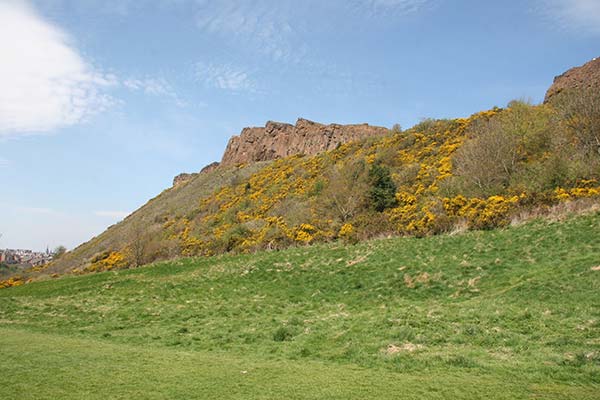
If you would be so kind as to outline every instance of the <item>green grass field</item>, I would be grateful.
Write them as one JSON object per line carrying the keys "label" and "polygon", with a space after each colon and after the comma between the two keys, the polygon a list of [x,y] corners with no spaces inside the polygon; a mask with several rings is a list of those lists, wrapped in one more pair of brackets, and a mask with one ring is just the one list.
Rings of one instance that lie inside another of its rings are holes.
{"label": "green grass field", "polygon": [[600,267],[600,213],[559,222],[535,222],[509,229],[421,239],[401,238],[378,240],[351,246],[332,244],[249,255],[180,260],[131,270],[49,280],[0,291],[0,373],[3,378],[1,399],[92,399],[96,398],[183,399],[330,399],[600,399]]}

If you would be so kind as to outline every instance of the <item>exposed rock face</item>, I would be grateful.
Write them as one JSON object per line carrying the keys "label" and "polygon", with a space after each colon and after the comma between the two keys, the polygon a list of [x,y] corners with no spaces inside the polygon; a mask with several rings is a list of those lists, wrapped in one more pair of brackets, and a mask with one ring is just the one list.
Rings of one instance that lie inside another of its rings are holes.
{"label": "exposed rock face", "polygon": [[204,173],[208,173],[213,171],[219,167],[220,163],[218,162],[214,162],[202,168],[200,172],[201,174]]}
{"label": "exposed rock face", "polygon": [[193,174],[187,173],[182,173],[178,175],[173,179],[173,187],[178,186],[187,182],[199,174],[195,173],[191,173]]}
{"label": "exposed rock face", "polygon": [[595,58],[582,66],[573,68],[554,78],[554,82],[546,93],[544,102],[546,103],[551,100],[551,98],[566,89],[577,89],[598,88],[600,91],[600,58]]}
{"label": "exposed rock face", "polygon": [[235,136],[230,139],[222,159],[221,165],[232,165],[270,160],[298,154],[313,155],[325,151],[335,149],[338,145],[372,136],[384,134],[388,132],[387,128],[371,126],[367,124],[353,125],[341,125],[335,124],[325,125],[299,118],[295,125],[268,121],[265,127],[244,128],[239,136]]}
{"label": "exposed rock face", "polygon": [[173,187],[175,187],[186,183],[200,174],[207,173],[213,171],[219,167],[220,163],[218,162],[214,162],[201,169],[200,173],[182,173],[176,176],[173,180]]}
{"label": "exposed rock face", "polygon": [[[254,127],[244,128],[239,136],[233,136],[230,140],[224,153],[221,163],[215,162],[208,165],[201,170],[200,174],[207,173],[215,170],[221,165],[227,166],[272,160],[298,154],[312,155],[322,152],[335,149],[338,145],[362,139],[371,136],[382,135],[388,132],[387,128],[372,126],[367,124],[347,125],[332,124],[325,125],[299,118],[295,125],[268,121],[265,127]],[[173,181],[173,187],[181,185],[196,177],[198,173],[183,173],[176,176]]]}

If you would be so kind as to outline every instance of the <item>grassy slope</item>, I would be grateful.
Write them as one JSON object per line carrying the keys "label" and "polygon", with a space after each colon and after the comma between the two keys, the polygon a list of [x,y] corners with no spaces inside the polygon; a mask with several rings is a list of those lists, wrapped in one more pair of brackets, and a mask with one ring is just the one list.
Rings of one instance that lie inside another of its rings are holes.
{"label": "grassy slope", "polygon": [[281,399],[363,399],[367,398],[388,399],[508,399],[523,398],[532,395],[538,398],[564,398],[595,399],[595,388],[563,385],[528,385],[521,380],[505,381],[500,376],[483,376],[465,371],[458,371],[434,378],[426,371],[410,374],[399,374],[387,371],[365,369],[349,365],[333,365],[314,361],[266,360],[251,358],[110,344],[93,340],[75,339],[0,329],[3,337],[1,343],[12,348],[24,348],[22,352],[8,351],[0,364],[0,374],[14,378],[3,384],[3,398],[8,399],[144,399]]}
{"label": "grassy slope", "polygon": [[245,179],[254,172],[264,166],[264,163],[258,163],[242,168],[222,168],[216,171],[200,174],[187,183],[174,188],[167,189],[130,215],[122,221],[110,227],[101,234],[71,251],[45,271],[46,274],[68,272],[77,267],[85,266],[89,259],[99,252],[117,250],[126,246],[130,241],[135,224],[140,224],[146,232],[151,234],[160,231],[164,222],[163,217],[184,216],[198,206],[198,199],[209,195],[222,186],[231,184],[232,181]]}
{"label": "grassy slope", "polygon": [[[3,385],[8,398],[190,398],[403,398],[569,398],[600,399],[600,272],[591,268],[600,265],[600,213],[559,223],[537,222],[516,228],[419,239],[406,238],[372,241],[353,246],[330,245],[248,255],[183,260],[139,269],[51,280],[0,291],[0,375],[16,377]],[[416,349],[386,355],[387,346],[408,347]]]}

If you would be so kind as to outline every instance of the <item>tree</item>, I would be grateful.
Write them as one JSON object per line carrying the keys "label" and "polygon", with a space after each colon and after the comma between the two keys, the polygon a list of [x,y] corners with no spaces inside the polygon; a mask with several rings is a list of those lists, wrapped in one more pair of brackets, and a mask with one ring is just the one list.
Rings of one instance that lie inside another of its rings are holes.
{"label": "tree", "polygon": [[60,258],[65,254],[67,250],[65,246],[59,245],[60,246],[56,247],[52,253],[52,258],[55,260]]}
{"label": "tree", "polygon": [[383,165],[377,163],[372,165],[369,171],[369,178],[371,186],[369,193],[370,200],[372,205],[376,211],[381,212],[386,209],[394,207],[397,205],[396,192],[397,188],[391,177],[389,169]]}
{"label": "tree", "polygon": [[328,215],[332,213],[340,222],[345,223],[354,217],[361,208],[365,207],[365,194],[368,190],[368,186],[365,177],[365,164],[363,160],[359,160],[343,164],[334,165],[327,175],[328,183],[322,190],[319,196],[318,203],[323,214]]}
{"label": "tree", "polygon": [[456,175],[462,179],[467,186],[473,188],[476,195],[488,196],[503,191],[513,182],[513,178],[523,172],[527,161],[543,158],[543,154],[553,150],[556,123],[553,110],[546,106],[532,106],[524,102],[514,101],[509,103],[509,107],[491,118],[481,118],[472,123],[467,134],[468,139],[465,143],[456,153],[453,160]]}
{"label": "tree", "polygon": [[481,194],[488,195],[500,190],[508,184],[513,173],[518,159],[518,142],[515,136],[505,134],[497,121],[488,121],[473,128],[475,137],[465,143],[456,153],[453,164],[456,170],[456,175],[464,179],[467,183],[476,187]]}
{"label": "tree", "polygon": [[557,108],[565,126],[570,133],[585,156],[590,157],[594,159],[600,155],[600,90],[597,88],[589,88],[587,89],[568,90],[558,94],[552,103]]}
{"label": "tree", "polygon": [[145,236],[145,230],[142,221],[137,221],[132,224],[131,231],[131,240],[129,248],[130,252],[131,262],[135,268],[144,264],[146,253],[147,239]]}

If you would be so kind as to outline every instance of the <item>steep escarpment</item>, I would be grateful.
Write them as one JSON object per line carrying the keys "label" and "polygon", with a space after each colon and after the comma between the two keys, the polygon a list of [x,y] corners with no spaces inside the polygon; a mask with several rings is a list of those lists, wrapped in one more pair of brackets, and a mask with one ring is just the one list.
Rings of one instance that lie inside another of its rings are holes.
{"label": "steep escarpment", "polygon": [[544,102],[547,103],[557,95],[566,90],[582,90],[594,88],[600,90],[600,58],[596,58],[581,66],[572,68],[555,78],[553,83],[546,93]]}
{"label": "steep escarpment", "polygon": [[341,145],[368,137],[386,134],[388,129],[381,127],[371,126],[367,124],[349,125],[343,125],[335,124],[325,125],[304,119],[298,119],[295,125],[270,121],[263,127],[244,128],[239,136],[235,136],[230,139],[222,159],[221,165],[230,165],[243,164],[261,161],[266,161],[298,154],[313,155],[326,151],[332,150]]}

